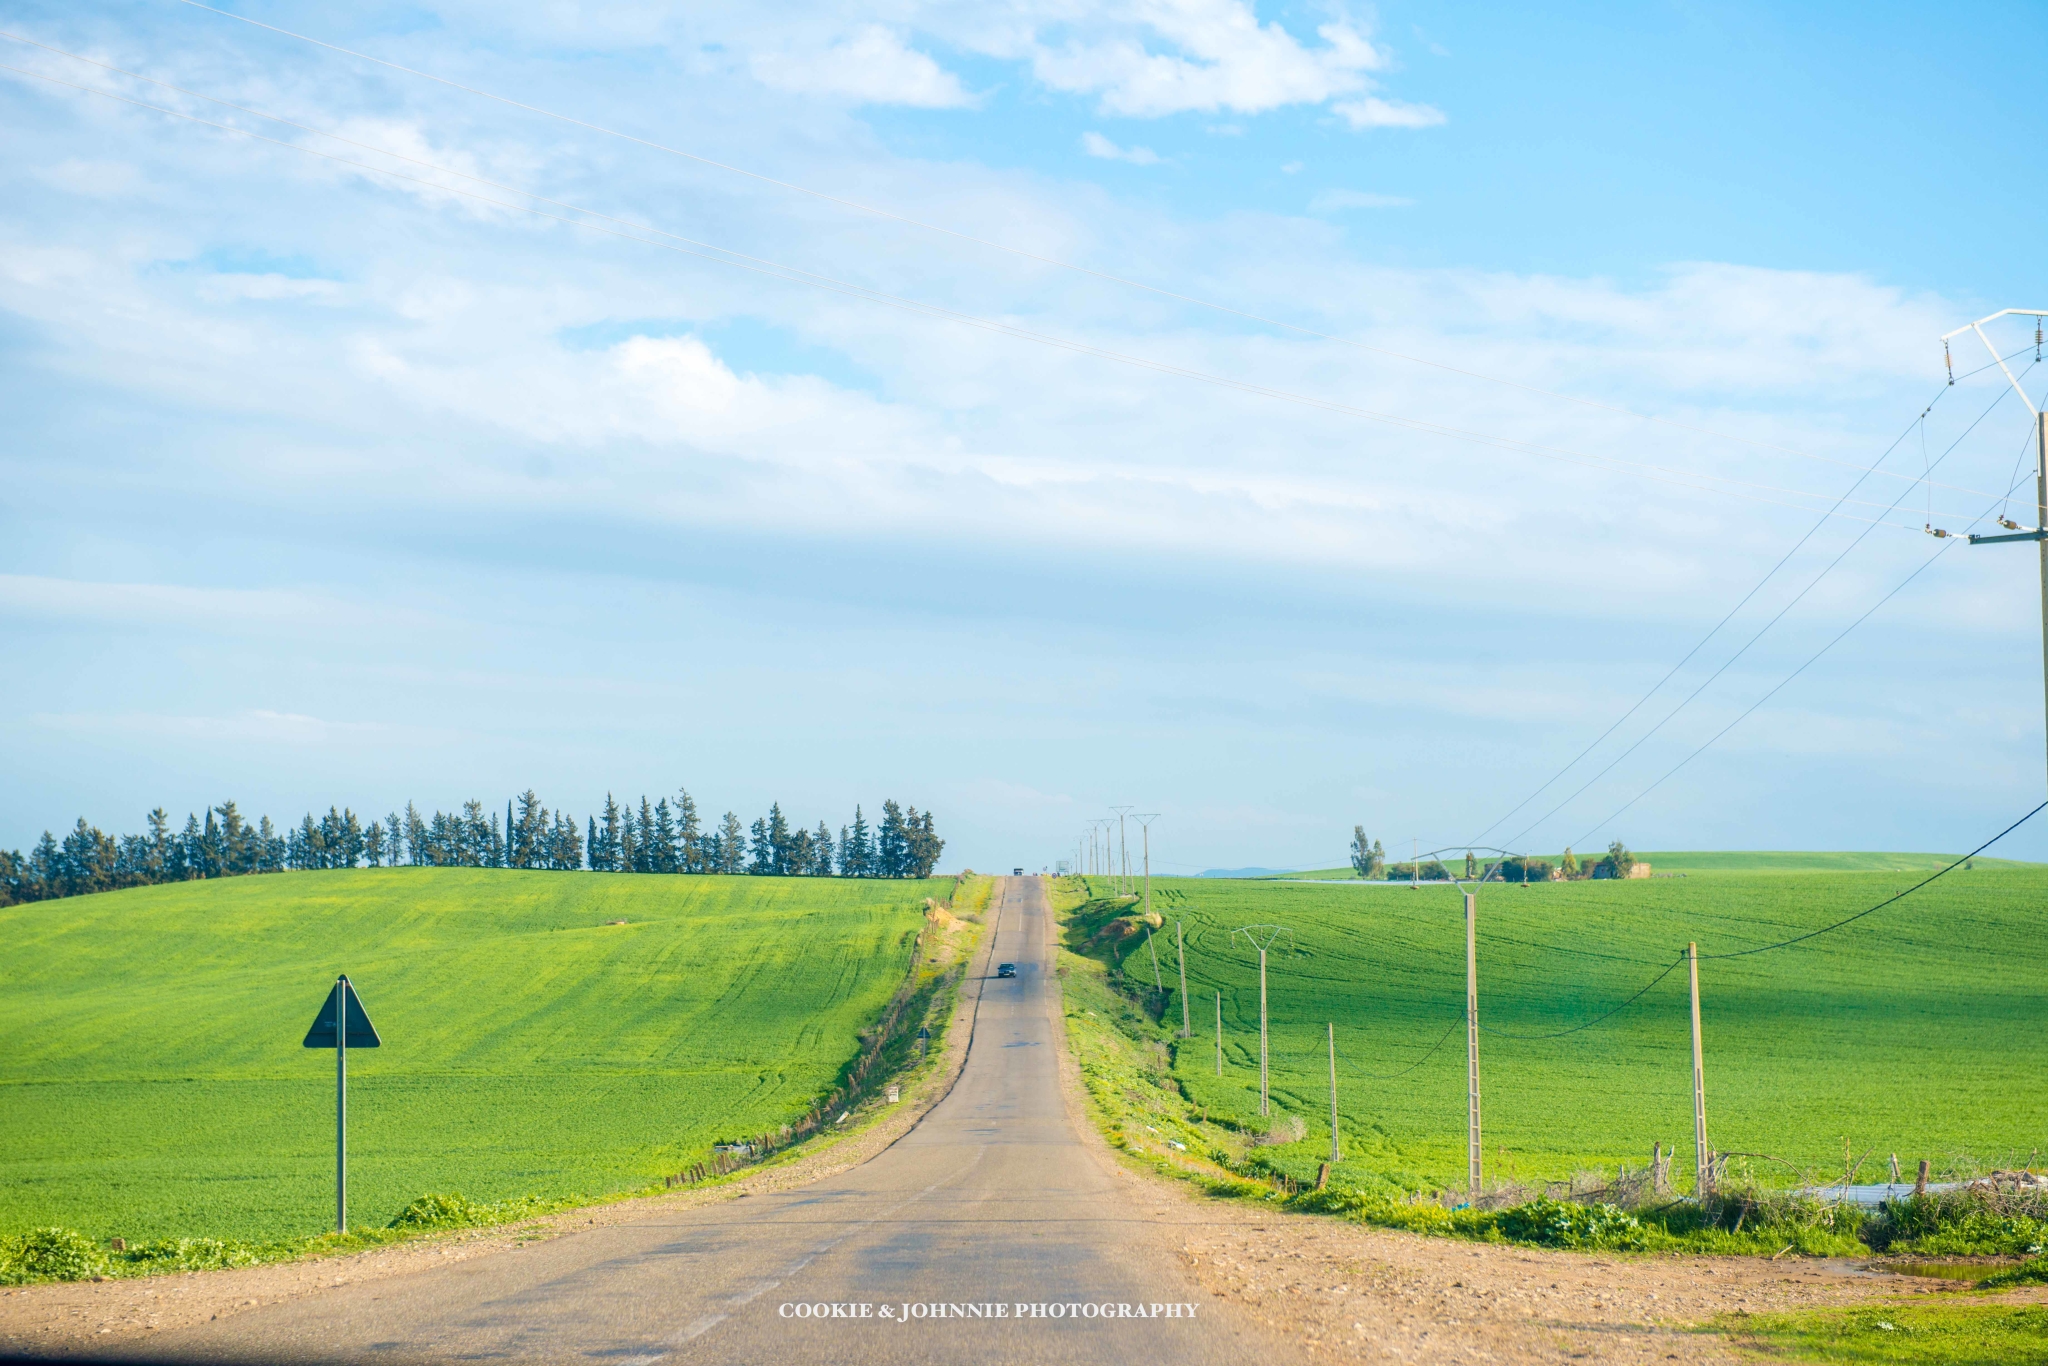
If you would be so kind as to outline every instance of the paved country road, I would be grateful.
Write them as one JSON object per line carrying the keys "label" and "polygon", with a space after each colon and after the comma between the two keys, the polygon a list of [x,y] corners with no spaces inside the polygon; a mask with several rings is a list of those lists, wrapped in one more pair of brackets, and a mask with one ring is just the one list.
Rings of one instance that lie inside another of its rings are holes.
{"label": "paved country road", "polygon": [[[1038,878],[1007,878],[998,885],[988,974],[967,984],[973,1041],[954,1089],[908,1134],[864,1165],[806,1186],[598,1227],[526,1248],[278,1303],[125,1347],[124,1360],[312,1362],[579,1361],[614,1366],[701,1363],[1150,1363],[1293,1362],[1297,1350],[1194,1284],[1175,1255],[1182,1226],[1160,1221],[1077,1130],[1059,1083],[1058,985],[1049,978],[1053,927]],[[1018,963],[1016,979],[994,978],[996,961]]]}

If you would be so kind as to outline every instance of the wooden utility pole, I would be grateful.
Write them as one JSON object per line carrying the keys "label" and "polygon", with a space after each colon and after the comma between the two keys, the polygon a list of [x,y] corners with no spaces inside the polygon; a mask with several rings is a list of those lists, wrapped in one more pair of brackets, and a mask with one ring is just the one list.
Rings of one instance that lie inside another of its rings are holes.
{"label": "wooden utility pole", "polygon": [[1699,988],[1697,943],[1688,943],[1687,951],[1691,997],[1691,1030],[1693,1065],[1693,1095],[1697,1173],[1696,1195],[1702,1204],[1712,1195],[1713,1171],[1712,1153],[1708,1150],[1703,1075],[1703,1053]]}
{"label": "wooden utility pole", "polygon": [[1180,1034],[1183,1039],[1191,1038],[1192,1034],[1185,966],[1184,934],[1181,921],[1176,920],[1176,932],[1180,994],[1183,1013],[1183,1029]]}
{"label": "wooden utility pole", "polygon": [[1333,1165],[1340,1160],[1339,1123],[1336,1064],[1334,1046],[1334,1022],[1328,1024],[1330,1096],[1330,1128],[1331,1138],[1330,1161]]}
{"label": "wooden utility pole", "polygon": [[1481,1132],[1481,1106],[1478,1007],[1476,961],[1476,894],[1469,890],[1464,893],[1467,961],[1468,1091],[1468,1195],[1476,1201],[1483,1189],[1483,1154]]}

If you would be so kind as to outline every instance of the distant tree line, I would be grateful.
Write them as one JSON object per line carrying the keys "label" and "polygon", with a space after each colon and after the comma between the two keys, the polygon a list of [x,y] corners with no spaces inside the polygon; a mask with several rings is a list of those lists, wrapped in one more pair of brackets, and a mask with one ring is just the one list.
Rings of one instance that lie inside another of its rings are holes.
{"label": "distant tree line", "polygon": [[[1510,856],[1495,863],[1467,850],[1463,858],[1465,879],[1475,879],[1491,873],[1502,881],[1515,883],[1587,879],[1627,879],[1638,861],[1619,839],[1610,844],[1607,854],[1596,860],[1581,861],[1568,846],[1557,861],[1535,856]],[[1450,881],[1451,872],[1434,858],[1420,863],[1387,863],[1379,841],[1368,839],[1363,826],[1355,826],[1351,849],[1351,865],[1361,879],[1403,881]]]}
{"label": "distant tree line", "polygon": [[149,812],[144,833],[110,836],[81,818],[61,841],[47,831],[27,855],[0,849],[0,906],[152,884],[298,870],[396,866],[491,867],[569,871],[915,878],[930,877],[943,849],[932,813],[886,800],[880,822],[871,828],[860,806],[836,836],[822,820],[814,830],[792,825],[776,804],[748,827],[731,811],[707,829],[690,794],[620,806],[608,793],[602,815],[580,823],[569,813],[549,810],[531,789],[506,804],[504,819],[473,799],[456,812],[421,813],[413,803],[381,820],[334,807],[282,831],[265,815],[252,825],[231,800],[192,816],[177,830],[162,807]]}

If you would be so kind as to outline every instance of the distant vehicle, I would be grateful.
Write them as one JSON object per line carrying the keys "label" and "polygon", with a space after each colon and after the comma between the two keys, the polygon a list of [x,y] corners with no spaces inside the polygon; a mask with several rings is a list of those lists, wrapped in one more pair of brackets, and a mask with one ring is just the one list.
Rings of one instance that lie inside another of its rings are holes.
{"label": "distant vehicle", "polygon": [[1013,869],[1013,876],[1023,876],[1025,870],[1021,867],[1017,867]]}
{"label": "distant vehicle", "polygon": [[998,965],[997,974],[998,978],[1014,978],[1017,974],[1016,964],[1012,962],[1005,962]]}

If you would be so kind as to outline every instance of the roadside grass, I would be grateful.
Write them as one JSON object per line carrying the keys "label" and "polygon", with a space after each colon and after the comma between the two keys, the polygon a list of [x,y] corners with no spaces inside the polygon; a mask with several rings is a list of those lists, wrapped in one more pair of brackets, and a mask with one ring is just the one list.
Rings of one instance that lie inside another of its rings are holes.
{"label": "roadside grass", "polygon": [[[1063,925],[1058,970],[1065,995],[1066,1027],[1095,1120],[1109,1141],[1133,1161],[1222,1197],[1258,1200],[1294,1211],[1329,1214],[1425,1234],[1591,1251],[1771,1256],[1867,1256],[1861,1212],[1755,1186],[1737,1186],[1703,1210],[1694,1202],[1666,1197],[1628,1210],[1531,1194],[1504,1208],[1472,1209],[1438,1197],[1410,1171],[1379,1164],[1380,1146],[1345,1131],[1342,1160],[1329,1164],[1329,1133],[1300,1138],[1283,1108],[1266,1125],[1233,1109],[1213,1111],[1183,1079],[1194,1068],[1215,1075],[1214,1037],[1182,1040],[1177,995],[1156,989],[1135,906],[1127,899],[1091,897],[1077,878],[1052,885],[1052,904]],[[1174,978],[1178,966],[1168,959],[1160,977]]]}
{"label": "roadside grass", "polygon": [[[1709,1141],[1730,1156],[1726,1184],[1767,1189],[1837,1181],[1854,1165],[1862,1181],[1882,1180],[1895,1153],[1908,1180],[1923,1157],[1937,1180],[2025,1165],[2048,1146],[2034,1098],[2048,1090],[2048,1054],[2025,1045],[2048,1010],[2048,984],[2013,945],[2028,942],[2048,885],[2048,865],[1979,866],[1941,880],[1894,907],[1794,949],[1701,964]],[[1303,1121],[1303,1139],[1262,1153],[1298,1183],[1328,1154],[1326,1025],[1335,1023],[1345,1158],[1335,1175],[1348,1185],[1409,1195],[1462,1186],[1466,1161],[1463,913],[1459,891],[1154,877],[1164,988],[1155,1013],[1180,1022],[1173,926],[1184,927],[1194,1043],[1174,1048],[1171,1075],[1187,1100],[1206,1114],[1250,1130],[1257,1122],[1259,990],[1256,955],[1229,932],[1259,922],[1288,928],[1268,957],[1272,1097],[1279,1110]],[[1708,954],[1751,948],[1825,925],[1902,890],[1914,873],[1724,873],[1690,878],[1483,888],[1478,897],[1485,1155],[1489,1182],[1517,1183],[1537,1192],[1649,1165],[1653,1143],[1674,1154],[1672,1185],[1693,1189],[1690,1040],[1686,972],[1677,966],[1631,1007],[1593,1029],[1542,1039],[1611,1011],[1676,961],[1690,939]],[[1123,965],[1150,988],[1152,971],[1140,939]],[[1214,1073],[1215,995],[1223,1005],[1224,1074]],[[1110,882],[1090,878],[1087,895],[1107,896]],[[1066,880],[1068,902],[1080,900],[1082,879]]]}
{"label": "roadside grass", "polygon": [[[0,934],[9,944],[9,988],[0,1003],[0,1243],[0,1274],[32,1228],[76,1228],[95,1246],[124,1237],[105,1275],[357,1249],[449,1225],[391,1222],[424,1192],[467,1191],[459,1207],[500,1222],[644,1191],[707,1155],[712,1142],[775,1130],[835,1086],[862,1052],[862,1033],[903,985],[929,897],[947,898],[954,881],[898,882],[397,869],[279,875],[149,888],[0,910]],[[332,1213],[333,1057],[298,1043],[337,970],[351,973],[386,1044],[350,1054],[351,1233],[317,1233]],[[968,922],[928,939],[912,994],[937,1043],[958,986],[958,958],[980,929]],[[880,1068],[906,1066],[906,1035],[891,1040]]]}
{"label": "roadside grass", "polygon": [[1711,1327],[1759,1359],[1827,1363],[1911,1363],[1915,1366],[2043,1366],[2048,1363],[2048,1306],[1946,1301],[1927,1303],[1883,1303],[1846,1308],[1763,1315],[1735,1314],[1717,1319]]}

